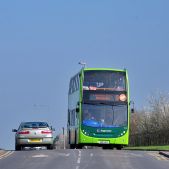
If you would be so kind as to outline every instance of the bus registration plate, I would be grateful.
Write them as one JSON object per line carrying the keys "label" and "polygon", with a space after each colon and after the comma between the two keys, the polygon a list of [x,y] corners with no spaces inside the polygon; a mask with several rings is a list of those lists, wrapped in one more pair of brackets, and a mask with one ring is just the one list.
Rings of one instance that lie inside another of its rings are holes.
{"label": "bus registration plate", "polygon": [[106,140],[101,140],[103,141],[98,141],[99,144],[110,144],[110,142]]}

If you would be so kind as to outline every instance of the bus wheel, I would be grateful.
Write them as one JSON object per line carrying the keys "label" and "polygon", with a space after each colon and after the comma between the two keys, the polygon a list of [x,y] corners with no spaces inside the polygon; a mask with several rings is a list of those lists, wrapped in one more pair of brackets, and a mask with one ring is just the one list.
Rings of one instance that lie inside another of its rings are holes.
{"label": "bus wheel", "polygon": [[105,145],[101,148],[106,149],[114,149],[114,146],[110,145]]}
{"label": "bus wheel", "polygon": [[116,146],[117,151],[118,150],[121,150],[123,147],[120,145]]}

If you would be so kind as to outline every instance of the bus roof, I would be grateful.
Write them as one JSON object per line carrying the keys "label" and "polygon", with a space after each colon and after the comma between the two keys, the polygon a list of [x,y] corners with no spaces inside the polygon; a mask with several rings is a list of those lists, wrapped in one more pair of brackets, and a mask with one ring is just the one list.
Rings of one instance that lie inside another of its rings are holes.
{"label": "bus roof", "polygon": [[125,69],[119,69],[105,68],[86,68],[82,69],[85,71],[96,70],[100,70],[113,71],[117,71],[120,72],[118,71],[123,72],[127,72],[127,70]]}

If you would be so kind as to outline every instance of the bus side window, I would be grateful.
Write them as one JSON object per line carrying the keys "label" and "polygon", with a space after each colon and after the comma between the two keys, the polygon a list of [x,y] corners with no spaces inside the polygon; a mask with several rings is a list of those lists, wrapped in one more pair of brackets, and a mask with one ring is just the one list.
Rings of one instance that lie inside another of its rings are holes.
{"label": "bus side window", "polygon": [[68,109],[68,125],[70,125],[70,111]]}
{"label": "bus side window", "polygon": [[72,110],[71,113],[71,118],[70,116],[71,119],[70,124],[71,122],[71,126],[75,126],[75,124],[76,116],[75,118],[76,114],[75,110]]}
{"label": "bus side window", "polygon": [[72,79],[70,80],[69,89],[69,94],[73,93],[72,92]]}

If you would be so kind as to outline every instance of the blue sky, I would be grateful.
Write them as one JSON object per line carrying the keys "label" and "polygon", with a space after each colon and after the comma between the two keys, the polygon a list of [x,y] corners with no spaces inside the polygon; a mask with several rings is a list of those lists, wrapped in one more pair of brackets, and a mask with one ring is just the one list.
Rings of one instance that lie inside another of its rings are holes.
{"label": "blue sky", "polygon": [[169,72],[169,12],[168,8],[169,4],[168,0],[87,0],[48,0],[50,1],[38,0],[35,1],[8,0],[0,2],[0,117],[0,147],[8,149],[14,149],[14,133],[11,132],[12,128],[17,128],[21,121],[28,121],[43,120],[47,121],[56,128],[56,133],[61,132],[61,127],[66,126],[67,114],[67,99],[69,78],[82,68],[77,64],[81,60],[85,61],[89,67],[128,68],[131,92],[131,99],[135,101],[135,105],[137,109],[141,109],[147,105],[147,99],[150,94],[158,90],[164,92],[169,92],[169,80],[168,76]]}

